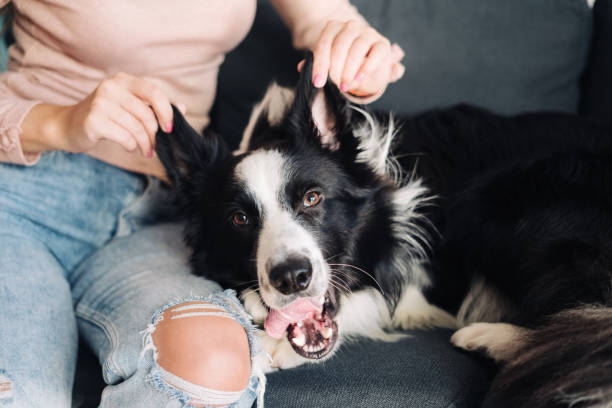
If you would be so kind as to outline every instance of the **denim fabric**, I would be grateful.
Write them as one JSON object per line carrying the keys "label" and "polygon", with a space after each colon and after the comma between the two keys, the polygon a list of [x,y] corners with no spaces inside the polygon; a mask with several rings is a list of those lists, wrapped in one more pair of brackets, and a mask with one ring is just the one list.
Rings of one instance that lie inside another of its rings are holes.
{"label": "denim fabric", "polygon": [[[217,284],[189,274],[179,224],[154,224],[168,198],[158,184],[85,156],[58,152],[44,154],[37,166],[31,168],[0,163],[0,406],[21,407],[70,407],[79,333],[95,352],[103,367],[103,375],[108,387],[104,390],[101,407],[188,407],[186,396],[162,381],[153,380],[157,367],[154,348],[147,347],[146,340],[156,316],[169,305],[196,299],[205,299],[225,310],[245,327],[250,341],[252,354],[258,352],[249,318],[231,292],[221,292]],[[248,387],[234,407],[250,407],[255,399],[258,382],[255,370]]]}

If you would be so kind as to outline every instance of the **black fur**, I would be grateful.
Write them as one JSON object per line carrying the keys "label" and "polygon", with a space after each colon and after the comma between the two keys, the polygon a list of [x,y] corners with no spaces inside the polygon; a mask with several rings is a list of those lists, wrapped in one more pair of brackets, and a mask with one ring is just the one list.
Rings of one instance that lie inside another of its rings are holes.
{"label": "black fur", "polygon": [[612,308],[599,307],[585,307],[565,311],[553,316],[533,334],[529,336],[526,342],[517,352],[517,358],[503,367],[493,383],[485,408],[542,407],[561,408],[569,406],[575,408],[608,406],[612,400],[612,334]]}
{"label": "black fur", "polygon": [[[333,263],[354,265],[371,273],[392,305],[399,298],[404,276],[396,267],[420,252],[399,243],[392,230],[403,227],[394,218],[398,212],[392,201],[395,191],[417,177],[423,180],[433,200],[417,209],[422,217],[415,219],[412,227],[429,231],[426,267],[432,284],[425,291],[429,301],[452,313],[457,312],[475,278],[482,279],[502,296],[508,305],[501,320],[533,329],[533,334],[515,362],[509,362],[495,382],[488,400],[488,407],[595,406],[596,399],[584,399],[574,405],[561,394],[588,395],[603,389],[605,398],[612,398],[611,310],[612,302],[612,125],[605,123],[593,123],[569,114],[545,113],[503,117],[465,105],[399,120],[400,133],[390,152],[411,177],[398,186],[358,160],[360,142],[353,131],[364,122],[331,83],[324,88],[327,105],[335,120],[336,150],[322,145],[312,118],[311,105],[317,91],[310,85],[311,59],[304,66],[293,103],[280,125],[270,125],[263,114],[254,129],[250,149],[277,149],[292,163],[291,181],[281,197],[289,208],[313,184],[326,191],[325,203],[312,212],[295,214],[308,229],[317,232],[318,244]],[[235,288],[256,278],[254,256],[259,228],[258,211],[232,177],[234,168],[248,153],[232,157],[217,136],[198,137],[175,109],[175,127],[172,135],[158,134],[157,151],[179,193],[179,205],[187,221],[186,239],[193,251],[193,271]],[[351,291],[378,286],[371,277],[348,268],[338,276]],[[235,209],[245,210],[254,220],[248,227],[237,230],[228,220]]]}

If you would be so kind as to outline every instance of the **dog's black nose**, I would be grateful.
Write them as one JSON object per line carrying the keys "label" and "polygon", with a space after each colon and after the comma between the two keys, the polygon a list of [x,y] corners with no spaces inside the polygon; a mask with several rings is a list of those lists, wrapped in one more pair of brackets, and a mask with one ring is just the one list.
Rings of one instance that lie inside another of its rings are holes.
{"label": "dog's black nose", "polygon": [[292,257],[270,268],[269,276],[271,285],[280,292],[286,295],[304,290],[307,288],[311,280],[312,274],[312,267],[308,258],[302,257]]}

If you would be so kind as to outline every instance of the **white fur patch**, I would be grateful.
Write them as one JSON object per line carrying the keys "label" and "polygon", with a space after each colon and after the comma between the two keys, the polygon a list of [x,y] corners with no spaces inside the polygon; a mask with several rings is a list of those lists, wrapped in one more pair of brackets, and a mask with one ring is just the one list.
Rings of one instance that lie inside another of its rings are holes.
{"label": "white fur patch", "polygon": [[267,212],[277,213],[282,211],[279,201],[279,196],[281,189],[287,182],[288,163],[281,153],[275,150],[259,150],[245,158],[235,167],[235,176],[237,180],[243,182],[246,189],[251,193],[257,204],[260,214]]}
{"label": "white fur patch", "polygon": [[[419,225],[417,221],[428,224],[428,222],[419,210],[424,206],[429,205],[433,198],[428,195],[428,189],[424,187],[421,180],[417,179],[410,182],[403,187],[395,191],[393,195],[393,204],[395,208],[394,214],[392,218],[393,224],[393,234],[400,244],[401,248],[395,257],[402,261],[403,265],[397,265],[404,276],[411,277],[413,282],[427,279],[425,273],[420,276],[410,276],[411,268],[410,268],[415,261],[423,260],[427,258],[426,248],[429,244],[430,237],[428,232],[423,226]],[[428,280],[427,282],[418,282],[421,286],[425,286],[429,284]]]}
{"label": "white fur patch", "polygon": [[343,339],[353,336],[359,336],[377,340],[388,341],[395,341],[406,336],[402,334],[390,333],[386,331],[392,329],[392,321],[388,304],[377,289],[368,289],[355,292],[348,295],[342,295],[340,299],[340,307],[339,312],[335,319],[338,326],[339,333]]}
{"label": "white fur patch", "polygon": [[429,328],[434,327],[457,328],[458,324],[455,318],[448,313],[436,306],[430,304],[425,298],[420,289],[413,285],[407,285],[404,289],[395,310],[392,322],[394,327],[406,330],[410,329]]}
{"label": "white fur patch", "polygon": [[360,152],[357,157],[358,162],[367,163],[378,175],[388,177],[393,181],[395,185],[399,186],[403,177],[403,173],[398,163],[390,154],[392,143],[396,134],[396,128],[392,116],[390,116],[389,121],[386,127],[377,122],[367,111],[355,106],[351,106],[352,109],[363,115],[366,120],[362,125],[354,130],[354,135],[360,140]]}
{"label": "white fur patch", "polygon": [[589,7],[592,8],[594,7],[596,0],[586,0]]}

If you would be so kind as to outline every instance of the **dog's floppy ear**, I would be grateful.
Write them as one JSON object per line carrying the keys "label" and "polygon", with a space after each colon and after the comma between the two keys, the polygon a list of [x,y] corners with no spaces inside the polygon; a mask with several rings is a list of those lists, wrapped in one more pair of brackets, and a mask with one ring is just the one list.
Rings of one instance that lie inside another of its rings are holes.
{"label": "dog's floppy ear", "polygon": [[208,173],[219,163],[229,156],[229,150],[222,139],[212,132],[206,131],[203,137],[191,127],[182,114],[176,107],[172,105],[174,118],[172,133],[167,133],[159,129],[156,136],[156,151],[166,170],[169,179],[173,186],[178,187],[185,183],[185,180],[200,178]]}
{"label": "dog's floppy ear", "polygon": [[286,118],[285,126],[294,134],[312,134],[313,130],[317,142],[327,149],[334,150],[345,147],[351,147],[354,143],[351,125],[351,110],[349,101],[342,95],[337,86],[328,80],[323,89],[315,88],[312,82],[312,73],[313,57],[312,52],[307,52],[299,79],[293,104]]}
{"label": "dog's floppy ear", "polygon": [[254,150],[274,139],[282,139],[282,135],[277,132],[270,132],[271,129],[280,125],[291,106],[294,99],[295,90],[283,87],[274,82],[268,88],[263,99],[253,109],[248,124],[243,133],[241,142],[237,153],[243,153],[249,150]]}

